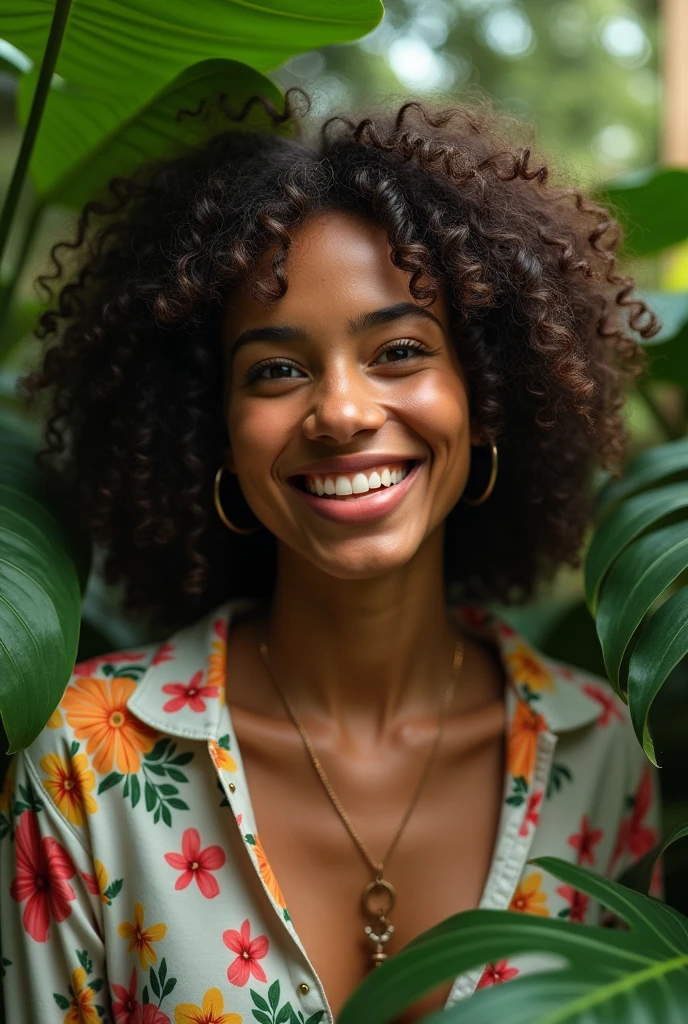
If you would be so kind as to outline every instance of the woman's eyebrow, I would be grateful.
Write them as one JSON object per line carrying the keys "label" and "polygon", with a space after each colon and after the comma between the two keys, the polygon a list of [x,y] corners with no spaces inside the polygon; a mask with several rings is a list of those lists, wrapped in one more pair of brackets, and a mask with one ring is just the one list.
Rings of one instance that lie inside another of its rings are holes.
{"label": "woman's eyebrow", "polygon": [[230,357],[232,358],[240,348],[253,342],[262,341],[274,341],[279,342],[302,341],[307,339],[307,333],[304,327],[284,325],[286,326],[267,326],[247,329],[238,336],[231,348]]}
{"label": "woman's eyebrow", "polygon": [[402,302],[363,314],[356,318],[348,320],[351,333],[357,333],[400,320],[411,318],[428,319],[444,329],[439,319],[425,307],[408,302]]}
{"label": "woman's eyebrow", "polygon": [[[348,324],[350,333],[355,334],[403,319],[415,318],[420,319],[428,319],[443,329],[440,320],[426,308],[409,302],[403,302],[362,314],[353,319],[349,319]],[[286,342],[307,340],[308,335],[305,327],[292,325],[266,326],[247,329],[238,336],[231,348],[230,356],[233,357],[240,348],[253,342],[263,341]]]}

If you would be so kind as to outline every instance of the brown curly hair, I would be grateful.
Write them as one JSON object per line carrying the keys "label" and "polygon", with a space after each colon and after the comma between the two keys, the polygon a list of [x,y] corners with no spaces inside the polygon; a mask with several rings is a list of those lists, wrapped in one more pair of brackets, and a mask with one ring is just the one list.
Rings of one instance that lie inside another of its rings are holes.
{"label": "brown curly hair", "polygon": [[[228,440],[222,405],[221,313],[233,288],[250,287],[267,304],[284,295],[291,229],[320,210],[353,211],[385,226],[394,265],[410,274],[410,291],[418,302],[432,301],[440,288],[450,307],[455,344],[468,377],[472,417],[484,439],[499,445],[500,471],[493,496],[481,507],[455,506],[446,525],[446,581],[465,600],[518,601],[561,563],[575,564],[589,515],[591,472],[595,466],[614,467],[623,453],[624,432],[620,414],[624,384],[642,364],[636,336],[651,337],[659,327],[653,315],[616,267],[621,234],[617,221],[576,188],[552,186],[546,165],[533,163],[518,123],[495,114],[487,104],[436,109],[408,101],[396,113],[354,120],[330,117],[315,135],[307,129],[290,90],[281,113],[256,96],[224,131],[202,147],[110,183],[107,198],[85,204],[73,240],[53,247],[54,272],[40,280],[61,285],[57,303],[40,318],[38,334],[50,341],[39,368],[22,379],[22,393],[30,400],[49,388],[50,402],[41,462],[56,465],[91,541],[103,547],[105,581],[124,583],[125,609],[148,612],[158,622],[182,624],[235,594],[269,594],[274,574],[275,539],[265,531],[253,537],[235,537],[221,524],[213,508],[212,483]],[[244,120],[262,107],[266,120],[250,130]],[[270,272],[259,277],[255,264],[271,250]],[[76,269],[66,276],[60,255],[77,257]]]}

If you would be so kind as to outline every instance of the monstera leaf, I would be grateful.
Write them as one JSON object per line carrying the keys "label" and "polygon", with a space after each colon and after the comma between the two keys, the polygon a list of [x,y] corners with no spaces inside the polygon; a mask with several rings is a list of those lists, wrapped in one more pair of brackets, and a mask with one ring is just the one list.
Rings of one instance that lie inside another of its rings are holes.
{"label": "monstera leaf", "polygon": [[[628,931],[575,925],[570,922],[507,911],[477,910],[455,915],[423,934],[366,978],[344,1007],[337,1024],[388,1024],[423,995],[467,970],[514,955],[537,953],[549,959],[548,972],[525,976],[478,991],[469,1000],[426,1018],[427,1024],[483,1024],[494,1021],[522,1024],[614,1024],[624,1021],[640,1024],[677,1024],[684,1020],[688,996],[688,919],[658,901],[557,858],[541,857],[532,862],[567,884],[601,902],[627,924]],[[685,825],[665,844],[687,833]]]}
{"label": "monstera leaf", "polygon": [[[326,4],[307,0],[163,0],[79,0],[73,3],[55,71],[57,75],[50,93],[32,159],[32,176],[40,195],[47,195],[113,131],[130,120],[184,70],[201,61],[220,58],[240,62],[260,72],[275,68],[293,55],[325,45],[353,40],[370,32],[384,14],[380,0],[329,0]],[[55,5],[47,0],[4,0],[0,8],[0,35],[38,65],[41,61]],[[35,90],[35,75],[25,75],[20,88],[20,112],[25,120]]]}
{"label": "monstera leaf", "polygon": [[679,584],[688,566],[688,437],[647,450],[631,461],[622,479],[603,490],[598,501],[600,523],[588,553],[585,569],[585,586],[588,605],[595,618],[608,676],[617,693],[628,703],[635,730],[649,758],[657,762],[647,722],[652,702],[670,672],[688,651],[688,591]]}
{"label": "monstera leaf", "polygon": [[12,751],[26,747],[40,732],[61,698],[75,662],[79,635],[81,594],[87,580],[89,563],[88,554],[70,531],[61,515],[57,496],[49,493],[48,478],[34,467],[32,444],[8,428],[0,427],[0,604],[0,714]]}

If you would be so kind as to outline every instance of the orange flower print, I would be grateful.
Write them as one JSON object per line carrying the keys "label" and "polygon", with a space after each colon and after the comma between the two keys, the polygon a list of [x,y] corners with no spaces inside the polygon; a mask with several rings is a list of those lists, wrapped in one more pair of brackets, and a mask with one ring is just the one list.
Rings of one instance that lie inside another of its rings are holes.
{"label": "orange flower print", "polygon": [[85,984],[87,975],[83,967],[77,967],[72,973],[71,990],[73,994],[70,1002],[68,1011],[64,1019],[64,1024],[100,1024],[100,1018],[93,1002],[95,993],[89,986]]}
{"label": "orange flower print", "polygon": [[546,906],[547,895],[541,888],[543,877],[540,872],[533,872],[520,882],[512,898],[509,909],[515,911],[542,916],[549,916],[549,911]]}
{"label": "orange flower print", "polygon": [[129,678],[114,677],[109,680],[86,677],[79,678],[67,689],[61,704],[69,724],[75,731],[76,739],[87,739],[87,753],[92,756],[93,768],[100,774],[108,774],[115,767],[123,774],[134,773],[140,769],[140,755],[151,750],[157,737],[154,731],[139,721],[127,708],[127,703],[137,684]]}
{"label": "orange flower print", "polygon": [[66,760],[56,754],[47,754],[40,759],[40,767],[47,777],[43,779],[44,786],[52,798],[58,809],[68,821],[77,826],[83,825],[86,819],[86,814],[94,814],[97,810],[97,804],[91,793],[96,784],[94,772],[89,768],[86,754],[78,753]]}
{"label": "orange flower print", "polygon": [[546,724],[542,716],[538,713],[533,711],[527,701],[518,699],[509,737],[507,751],[507,769],[515,778],[522,777],[529,783],[534,768],[537,748],[537,739],[540,732],[546,729]]}
{"label": "orange flower print", "polygon": [[150,965],[157,963],[157,953],[153,948],[152,943],[163,939],[167,931],[167,926],[162,923],[157,923],[144,929],[144,906],[137,901],[134,905],[134,922],[123,922],[118,927],[118,933],[121,937],[129,942],[126,952],[136,951],[142,971],[146,971]]}
{"label": "orange flower print", "polygon": [[212,740],[209,741],[209,752],[215,766],[220,770],[235,772],[237,771],[237,765],[234,759],[229,752],[229,736],[221,736],[218,741]]}
{"label": "orange flower print", "polygon": [[224,1001],[221,991],[217,988],[212,988],[207,990],[203,998],[201,1007],[188,1003],[178,1004],[175,1008],[175,1024],[241,1024],[242,1016],[236,1013],[224,1012]]}
{"label": "orange flower print", "polygon": [[528,687],[531,692],[538,692],[542,690],[554,691],[554,684],[553,679],[542,660],[530,647],[522,642],[518,642],[505,658],[507,667],[515,682]]}
{"label": "orange flower print", "polygon": [[224,697],[226,684],[227,624],[223,619],[217,619],[213,624],[213,631],[216,636],[211,645],[211,652],[208,658],[207,683],[218,688],[221,701]]}
{"label": "orange flower print", "polygon": [[269,863],[258,834],[246,834],[246,840],[253,849],[257,862],[260,874],[268,890],[277,904],[283,909],[286,907],[286,903],[274,873]]}

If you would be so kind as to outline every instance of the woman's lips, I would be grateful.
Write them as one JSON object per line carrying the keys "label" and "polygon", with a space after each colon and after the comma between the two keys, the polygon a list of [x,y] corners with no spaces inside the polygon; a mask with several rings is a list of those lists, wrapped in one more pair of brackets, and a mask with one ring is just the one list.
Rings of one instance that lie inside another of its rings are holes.
{"label": "woman's lips", "polygon": [[369,491],[358,496],[341,499],[316,495],[294,486],[294,491],[318,514],[330,521],[349,524],[354,524],[377,520],[387,515],[400,504],[415,480],[424,463],[416,462],[401,482],[379,490]]}

